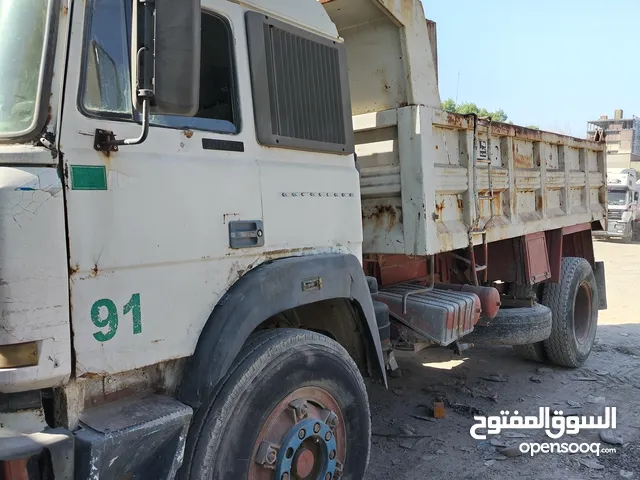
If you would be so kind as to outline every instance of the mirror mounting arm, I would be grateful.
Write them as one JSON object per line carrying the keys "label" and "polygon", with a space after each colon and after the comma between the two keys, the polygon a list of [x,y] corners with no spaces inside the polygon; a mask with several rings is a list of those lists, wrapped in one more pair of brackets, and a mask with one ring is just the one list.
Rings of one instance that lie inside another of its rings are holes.
{"label": "mirror mounting arm", "polygon": [[117,152],[119,146],[128,146],[141,144],[147,139],[150,126],[150,103],[154,93],[150,90],[141,89],[138,94],[142,99],[142,130],[139,136],[135,138],[116,140],[115,136],[113,132],[97,129],[94,138],[94,149],[98,151],[109,152]]}

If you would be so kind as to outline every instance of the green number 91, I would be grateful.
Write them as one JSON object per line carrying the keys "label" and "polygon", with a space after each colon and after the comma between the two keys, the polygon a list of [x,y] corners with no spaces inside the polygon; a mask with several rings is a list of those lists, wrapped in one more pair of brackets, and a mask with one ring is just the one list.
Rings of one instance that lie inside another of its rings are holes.
{"label": "green number 91", "polygon": [[[111,340],[117,332],[119,320],[118,319],[118,309],[113,301],[106,298],[95,301],[91,308],[91,319],[93,324],[97,327],[103,330],[93,333],[94,338],[100,342],[105,342]],[[123,316],[131,313],[133,322],[132,323],[133,335],[137,335],[142,333],[142,314],[139,293],[135,293],[123,307]],[[105,327],[108,330],[104,331]]]}

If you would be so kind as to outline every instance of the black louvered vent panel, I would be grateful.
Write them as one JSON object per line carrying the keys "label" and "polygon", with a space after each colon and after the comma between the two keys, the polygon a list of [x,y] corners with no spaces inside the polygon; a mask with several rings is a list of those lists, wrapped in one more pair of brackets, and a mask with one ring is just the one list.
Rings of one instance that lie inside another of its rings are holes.
{"label": "black louvered vent panel", "polygon": [[257,139],[261,145],[316,151],[349,154],[354,153],[354,145],[346,54],[344,44],[255,12],[247,12],[246,16],[254,111]]}
{"label": "black louvered vent panel", "polygon": [[265,25],[266,43],[271,46],[271,56],[268,60],[268,76],[270,95],[273,100],[271,111],[272,117],[272,133],[275,135],[336,144],[346,143],[343,106],[340,78],[340,63],[337,49],[293,34],[270,25]]}

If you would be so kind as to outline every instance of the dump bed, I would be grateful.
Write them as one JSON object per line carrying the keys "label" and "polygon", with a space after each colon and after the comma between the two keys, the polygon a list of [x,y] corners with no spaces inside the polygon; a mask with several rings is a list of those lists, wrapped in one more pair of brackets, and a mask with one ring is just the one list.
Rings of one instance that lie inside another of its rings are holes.
{"label": "dump bed", "polygon": [[437,55],[435,25],[426,19],[420,0],[321,0],[338,29],[347,49],[357,160],[360,170],[365,253],[429,255],[465,247],[472,241],[479,245],[485,232],[488,242],[554,229],[595,222],[604,228],[606,213],[606,169],[604,144],[441,111],[437,80]]}

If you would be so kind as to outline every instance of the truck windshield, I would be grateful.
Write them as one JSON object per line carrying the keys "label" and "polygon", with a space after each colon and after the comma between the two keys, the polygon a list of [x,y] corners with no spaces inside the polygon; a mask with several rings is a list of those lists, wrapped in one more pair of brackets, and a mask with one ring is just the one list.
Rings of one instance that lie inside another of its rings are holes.
{"label": "truck windshield", "polygon": [[618,189],[609,189],[608,192],[608,201],[609,205],[625,205],[627,202],[627,191]]}
{"label": "truck windshield", "polygon": [[48,12],[51,0],[0,0],[0,72],[0,138],[13,137],[21,137],[31,132],[38,122],[38,99],[42,75]]}

